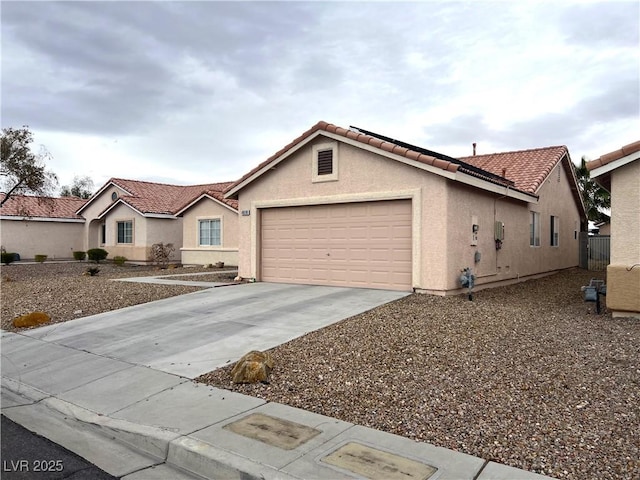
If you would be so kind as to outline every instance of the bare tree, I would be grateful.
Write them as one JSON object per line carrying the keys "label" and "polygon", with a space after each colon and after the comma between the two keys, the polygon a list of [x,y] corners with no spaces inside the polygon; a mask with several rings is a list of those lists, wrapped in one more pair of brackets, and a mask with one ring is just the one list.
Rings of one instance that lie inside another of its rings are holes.
{"label": "bare tree", "polygon": [[92,179],[88,176],[74,176],[73,181],[71,186],[66,185],[61,187],[60,196],[67,197],[76,197],[84,199],[90,198],[93,193],[94,187],[94,183]]}
{"label": "bare tree", "polygon": [[5,189],[5,194],[0,203],[0,208],[13,195],[20,195],[31,194],[45,197],[53,195],[58,184],[57,176],[52,172],[46,169],[45,160],[52,158],[43,146],[38,154],[33,153],[30,145],[33,141],[33,135],[26,125],[19,129],[9,128],[3,128],[0,147],[0,175],[3,189]]}

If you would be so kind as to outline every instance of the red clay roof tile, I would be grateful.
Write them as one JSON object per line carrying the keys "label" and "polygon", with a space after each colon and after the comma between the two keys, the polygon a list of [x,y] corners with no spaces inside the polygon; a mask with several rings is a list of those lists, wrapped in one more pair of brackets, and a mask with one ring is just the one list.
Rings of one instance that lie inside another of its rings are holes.
{"label": "red clay roof tile", "polygon": [[320,121],[286,146],[272,155],[233,184],[227,191],[234,189],[295,146],[320,130],[342,136],[404,157],[422,163],[447,171],[454,172],[461,171],[493,183],[509,185],[526,193],[534,194],[551,170],[568,151],[564,146],[552,147],[459,158],[469,166],[456,163],[456,159],[449,160],[434,157],[412,150],[408,144],[399,145],[376,137],[372,132],[364,133],[360,131],[348,130],[326,122]]}
{"label": "red clay roof tile", "polygon": [[[79,220],[84,219],[75,212],[85,204],[87,200],[74,197],[45,197],[18,195],[14,196],[13,194],[0,209],[0,215],[5,216],[10,216],[36,218],[72,219]],[[3,192],[0,196],[0,201],[6,197]]]}
{"label": "red clay roof tile", "polygon": [[597,159],[591,161],[586,163],[586,168],[590,171],[594,169],[605,165],[619,159],[637,152],[640,151],[640,140],[624,146],[621,148],[603,155]]}
{"label": "red clay roof tile", "polygon": [[460,157],[461,161],[512,181],[516,189],[531,193],[535,193],[549,173],[568,151],[565,146],[553,146],[549,147],[509,152],[496,153],[464,157]]}
{"label": "red clay roof tile", "polygon": [[233,208],[237,210],[237,202],[230,199],[222,200],[224,191],[231,186],[234,182],[223,182],[219,183],[184,186],[141,181],[118,178],[113,178],[108,182],[123,188],[129,194],[119,197],[122,201],[144,214],[160,214],[173,215],[204,193],[208,193]]}

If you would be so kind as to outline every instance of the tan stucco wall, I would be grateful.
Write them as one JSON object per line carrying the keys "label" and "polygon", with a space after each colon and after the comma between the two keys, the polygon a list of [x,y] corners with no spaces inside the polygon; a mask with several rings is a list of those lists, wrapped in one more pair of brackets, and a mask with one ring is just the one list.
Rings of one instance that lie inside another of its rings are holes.
{"label": "tan stucco wall", "polygon": [[447,206],[446,180],[430,173],[399,163],[344,143],[338,143],[338,181],[312,183],[312,144],[329,142],[326,138],[319,138],[295,153],[241,191],[239,195],[239,211],[250,210],[251,216],[239,216],[240,245],[239,260],[239,276],[259,279],[259,252],[260,212],[263,207],[284,206],[407,198],[412,198],[413,232],[413,285],[417,287],[425,286],[436,289],[445,289],[447,262],[446,214]]}
{"label": "tan stucco wall", "polygon": [[[115,185],[106,189],[87,206],[81,213],[87,220],[84,233],[84,249],[95,248],[103,248],[109,252],[109,260],[116,256],[123,256],[132,261],[144,262],[148,260],[151,246],[155,243],[174,243],[175,251],[172,256],[172,260],[180,260],[180,249],[182,245],[182,218],[156,218],[144,217],[126,205],[120,204],[109,211],[105,217],[98,221],[97,216],[113,203],[111,197],[114,191],[120,196],[127,193]],[[117,244],[117,221],[133,220],[133,244]],[[104,245],[100,241],[100,226],[104,221],[106,228],[106,236]]]}
{"label": "tan stucco wall", "polygon": [[110,186],[98,196],[92,199],[82,211],[81,215],[86,219],[83,243],[83,251],[92,248],[104,247],[100,244],[99,237],[99,221],[94,221],[107,207],[113,203],[111,197],[114,192],[119,196],[127,194],[121,189],[114,186]]}
{"label": "tan stucco wall", "polygon": [[[181,254],[183,264],[203,265],[214,264],[220,260],[228,265],[238,265],[238,255],[239,236],[238,227],[238,213],[209,198],[203,198],[184,213],[182,217],[182,236],[183,246]],[[198,220],[214,219],[221,218],[221,247],[200,247],[198,235]]]}
{"label": "tan stucco wall", "polygon": [[20,254],[22,260],[27,259],[33,259],[36,254],[43,254],[48,255],[48,260],[57,259],[68,259],[73,258],[73,251],[83,251],[83,240],[84,224],[80,223],[52,222],[21,220],[0,220],[0,244],[5,247],[6,251]]}
{"label": "tan stucco wall", "polygon": [[[526,203],[450,181],[448,192],[448,244],[447,290],[457,288],[460,271],[466,267],[471,267],[477,278],[475,284],[480,285],[515,280],[578,265],[579,244],[574,231],[579,231],[580,219],[579,211],[573,200],[566,174],[561,165],[557,165],[538,191],[540,198],[538,204]],[[530,211],[540,212],[540,247],[530,247]],[[560,236],[557,248],[550,245],[550,215],[559,217]],[[502,248],[496,252],[494,226],[496,221],[504,222],[504,237]],[[479,225],[477,246],[471,246],[473,216],[477,219]],[[473,262],[476,250],[482,255],[479,263]]]}
{"label": "tan stucco wall", "polygon": [[[574,232],[580,229],[579,211],[573,199],[565,171],[559,163],[539,189],[540,200],[536,205],[504,198],[504,194],[486,192],[392,160],[342,142],[338,143],[338,181],[312,183],[312,145],[332,141],[321,137],[298,151],[239,192],[239,210],[250,210],[251,216],[239,216],[240,243],[239,275],[260,280],[259,263],[260,210],[267,207],[405,198],[411,198],[413,211],[413,287],[421,291],[444,294],[458,290],[460,271],[465,267],[472,267],[479,285],[507,283],[578,265],[578,239]],[[540,213],[540,247],[529,247],[529,227],[530,209]],[[496,253],[494,235],[494,220],[505,222],[505,237],[502,249]],[[559,247],[550,246],[550,214],[560,218]],[[479,228],[477,246],[471,246],[472,217],[477,217]],[[477,249],[481,254],[481,261],[475,265],[473,256]]]}
{"label": "tan stucco wall", "polygon": [[636,160],[611,172],[611,260],[607,270],[607,307],[612,310],[615,316],[636,316],[640,318],[640,160]]}
{"label": "tan stucco wall", "polygon": [[[120,204],[108,212],[104,219],[106,227],[106,244],[99,246],[109,252],[109,258],[116,256],[125,256],[128,260],[143,262],[148,260],[151,245],[155,243],[173,243],[175,248],[172,260],[180,260],[179,250],[182,245],[182,219],[160,219],[144,217],[125,205]],[[117,225],[118,221],[133,221],[133,244],[117,244]]]}

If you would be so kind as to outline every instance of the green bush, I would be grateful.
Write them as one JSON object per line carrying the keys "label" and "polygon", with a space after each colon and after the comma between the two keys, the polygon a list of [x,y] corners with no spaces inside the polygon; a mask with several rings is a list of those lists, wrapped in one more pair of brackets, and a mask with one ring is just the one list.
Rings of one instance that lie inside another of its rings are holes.
{"label": "green bush", "polygon": [[120,266],[124,265],[127,260],[127,258],[123,256],[115,256],[113,259],[114,263],[119,266]]}
{"label": "green bush", "polygon": [[84,260],[86,256],[86,252],[82,251],[74,251],[73,254],[74,259],[80,261]]}
{"label": "green bush", "polygon": [[7,265],[11,263],[15,260],[15,253],[12,253],[4,252],[0,254],[1,258],[1,262]]}
{"label": "green bush", "polygon": [[43,263],[47,259],[47,255],[43,254],[36,254],[35,257],[35,261],[39,263]]}
{"label": "green bush", "polygon": [[87,253],[89,260],[94,261],[98,263],[102,260],[106,259],[109,253],[105,250],[100,248],[95,248],[93,249],[88,249]]}

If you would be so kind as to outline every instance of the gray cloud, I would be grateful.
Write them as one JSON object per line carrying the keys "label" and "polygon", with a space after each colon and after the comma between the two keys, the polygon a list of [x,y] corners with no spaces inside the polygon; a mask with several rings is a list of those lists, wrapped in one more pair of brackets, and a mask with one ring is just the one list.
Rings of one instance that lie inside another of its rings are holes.
{"label": "gray cloud", "polygon": [[618,46],[623,45],[637,50],[640,40],[640,31],[638,19],[640,18],[640,4],[636,1],[628,1],[613,1],[602,3],[589,3],[573,5],[569,8],[563,9],[559,20],[568,42],[590,46],[608,46],[613,45]]}
{"label": "gray cloud", "polygon": [[[4,2],[2,6],[2,117],[7,127],[27,123],[36,131],[120,140],[118,152],[158,166],[153,178],[170,178],[178,157],[183,171],[211,173],[205,180],[236,178],[321,119],[345,126],[353,124],[430,148],[489,142],[505,150],[561,143],[586,145],[600,125],[638,124],[638,4],[614,2],[600,4],[472,2],[159,2],[40,2]],[[572,102],[562,112],[553,104],[536,116],[527,110],[531,97],[539,95],[540,103],[573,86]],[[501,129],[493,128],[486,115],[505,98],[514,103],[501,122]],[[71,147],[59,155],[75,155]]]}

